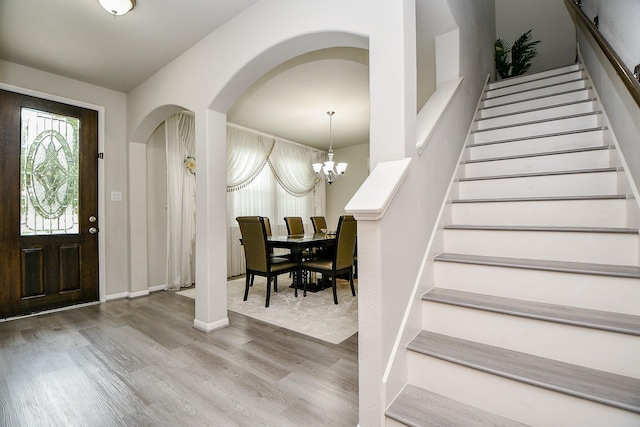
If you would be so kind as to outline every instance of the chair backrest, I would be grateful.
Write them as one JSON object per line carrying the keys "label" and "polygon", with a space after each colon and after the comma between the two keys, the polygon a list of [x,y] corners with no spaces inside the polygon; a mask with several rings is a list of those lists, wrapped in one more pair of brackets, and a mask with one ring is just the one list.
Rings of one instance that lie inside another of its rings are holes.
{"label": "chair backrest", "polygon": [[267,217],[262,217],[264,223],[266,234],[267,237],[272,236],[272,232],[270,223],[270,219]]}
{"label": "chair backrest", "polygon": [[246,269],[263,272],[267,272],[269,267],[268,263],[269,261],[266,238],[267,237],[263,218],[258,216],[240,216],[235,219],[239,224],[241,232],[245,254],[246,265]]}
{"label": "chair backrest", "polygon": [[336,246],[334,266],[336,270],[340,269],[347,268],[353,265],[354,254],[357,231],[357,222],[353,216],[350,215],[340,216],[336,236]]}
{"label": "chair backrest", "polygon": [[317,233],[321,232],[322,229],[327,229],[327,225],[326,220],[324,216],[312,216],[310,218],[314,228],[314,232]]}
{"label": "chair backrest", "polygon": [[304,228],[303,223],[301,217],[284,217],[285,222],[287,226],[288,234],[291,235],[297,235],[304,234]]}

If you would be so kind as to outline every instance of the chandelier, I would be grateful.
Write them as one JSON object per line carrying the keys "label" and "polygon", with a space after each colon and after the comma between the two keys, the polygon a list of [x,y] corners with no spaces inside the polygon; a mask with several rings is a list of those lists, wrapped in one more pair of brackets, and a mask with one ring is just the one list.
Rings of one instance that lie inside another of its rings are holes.
{"label": "chandelier", "polygon": [[323,163],[316,163],[312,164],[314,170],[317,176],[321,176],[331,185],[334,179],[344,174],[349,163],[341,162],[336,164],[333,160],[332,137],[332,118],[335,113],[334,111],[328,111],[326,115],[329,115],[330,127],[329,125],[330,130],[329,135],[330,146],[328,152],[328,160]]}

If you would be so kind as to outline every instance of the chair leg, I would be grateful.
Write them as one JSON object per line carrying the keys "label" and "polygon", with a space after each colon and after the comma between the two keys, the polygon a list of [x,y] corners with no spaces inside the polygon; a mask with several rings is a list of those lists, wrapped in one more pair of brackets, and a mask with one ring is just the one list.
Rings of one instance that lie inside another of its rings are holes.
{"label": "chair leg", "polygon": [[349,273],[350,278],[350,282],[352,293],[353,297],[354,296],[355,298],[356,294],[354,286],[354,275],[353,271],[350,271],[350,275]]}
{"label": "chair leg", "polygon": [[274,291],[277,292],[278,292],[278,278],[277,274],[274,278]]}
{"label": "chair leg", "polygon": [[265,307],[268,308],[269,306],[270,299],[271,281],[271,276],[267,276],[267,281],[266,298],[266,302]]}
{"label": "chair leg", "polygon": [[335,270],[332,275],[332,284],[333,290],[334,304],[338,304],[337,293],[337,286],[336,282],[337,276],[336,278]]}
{"label": "chair leg", "polygon": [[246,276],[246,280],[245,291],[243,301],[246,301],[248,297],[248,295],[250,284],[251,279],[249,278],[253,276],[248,274]]}
{"label": "chair leg", "polygon": [[254,279],[255,275],[251,274],[250,277],[250,286],[252,287],[254,283]]}

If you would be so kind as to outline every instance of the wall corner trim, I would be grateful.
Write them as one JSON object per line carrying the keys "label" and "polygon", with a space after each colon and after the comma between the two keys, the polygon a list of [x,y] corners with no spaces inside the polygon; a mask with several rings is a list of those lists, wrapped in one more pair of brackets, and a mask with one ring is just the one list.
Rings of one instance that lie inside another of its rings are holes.
{"label": "wall corner trim", "polygon": [[379,163],[358,190],[345,207],[345,212],[352,215],[358,220],[373,221],[381,219],[384,215],[392,200],[395,194],[404,180],[409,168],[412,158],[403,158],[405,159],[383,162]]}
{"label": "wall corner trim", "polygon": [[464,78],[459,76],[458,78],[441,83],[419,112],[417,116],[417,140],[416,147],[419,154],[421,154],[438,124],[438,123],[457,92]]}
{"label": "wall corner trim", "polygon": [[194,328],[206,333],[212,332],[219,329],[226,327],[230,325],[229,318],[225,318],[215,322],[207,323],[194,319],[194,322],[193,326]]}

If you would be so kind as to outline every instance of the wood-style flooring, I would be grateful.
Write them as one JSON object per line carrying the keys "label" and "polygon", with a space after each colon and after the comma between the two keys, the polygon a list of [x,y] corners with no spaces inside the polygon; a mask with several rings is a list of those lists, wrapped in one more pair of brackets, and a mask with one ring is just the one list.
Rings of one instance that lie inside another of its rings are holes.
{"label": "wood-style flooring", "polygon": [[[358,421],[357,333],[337,346],[234,313],[229,311],[231,326],[208,334],[193,329],[194,300],[169,292],[156,292],[147,297],[117,301],[0,323],[0,426],[355,426]],[[318,318],[318,327],[323,328],[322,321]]]}

